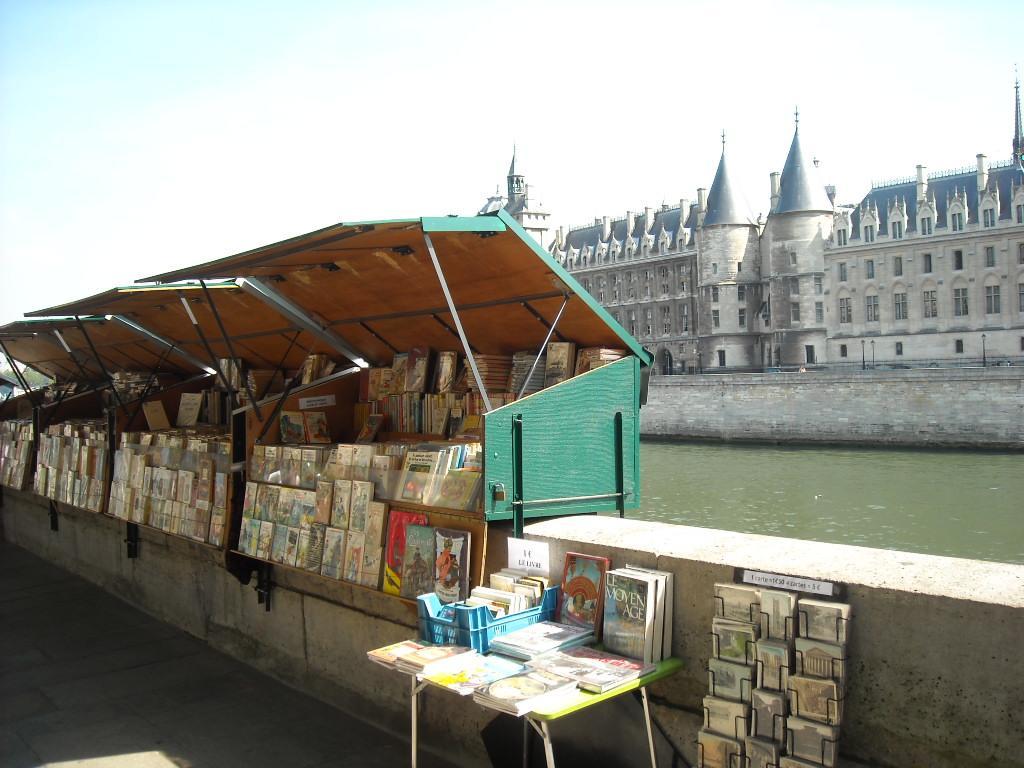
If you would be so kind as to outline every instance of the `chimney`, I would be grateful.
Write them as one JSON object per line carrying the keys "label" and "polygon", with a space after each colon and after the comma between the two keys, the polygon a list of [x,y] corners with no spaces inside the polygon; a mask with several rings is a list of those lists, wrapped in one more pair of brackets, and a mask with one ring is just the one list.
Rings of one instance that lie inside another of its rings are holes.
{"label": "chimney", "polygon": [[772,172],[770,175],[770,187],[771,191],[770,208],[772,211],[776,208],[780,195],[780,172]]}
{"label": "chimney", "polygon": [[602,228],[602,240],[607,241],[610,237],[611,233],[610,220],[608,216],[604,216],[601,220]]}
{"label": "chimney", "polygon": [[563,226],[559,226],[557,234],[557,244],[560,250],[564,248],[565,239]]}
{"label": "chimney", "polygon": [[986,156],[983,154],[977,154],[977,179],[978,191],[980,192],[986,189],[988,184],[988,169],[986,161]]}
{"label": "chimney", "polygon": [[644,208],[644,219],[643,223],[644,229],[645,234],[649,234],[652,230],[654,218],[652,214],[652,208],[648,206]]}
{"label": "chimney", "polygon": [[697,192],[698,198],[697,204],[699,213],[705,212],[706,208],[706,188],[698,188]]}
{"label": "chimney", "polygon": [[631,211],[626,211],[626,227],[625,238],[628,238],[632,236],[633,231],[635,223],[635,214]]}
{"label": "chimney", "polygon": [[928,184],[926,174],[926,166],[918,164],[916,167],[917,173],[917,202],[920,203],[924,201],[926,197],[928,189]]}

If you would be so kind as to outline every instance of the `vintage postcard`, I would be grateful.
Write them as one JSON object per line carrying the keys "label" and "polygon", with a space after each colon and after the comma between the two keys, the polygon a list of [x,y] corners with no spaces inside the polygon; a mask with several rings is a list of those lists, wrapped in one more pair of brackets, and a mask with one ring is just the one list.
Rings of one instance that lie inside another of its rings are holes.
{"label": "vintage postcard", "polygon": [[715,617],[713,621],[712,638],[713,644],[712,653],[714,657],[739,663],[753,663],[755,659],[755,643],[757,639],[757,627],[753,624]]}
{"label": "vintage postcard", "polygon": [[750,731],[752,735],[782,743],[785,735],[785,718],[787,710],[786,693],[766,690],[758,688],[753,691],[751,696],[752,718]]}
{"label": "vintage postcard", "polygon": [[712,657],[708,663],[709,690],[714,696],[731,700],[750,702],[753,685],[753,668],[743,664],[737,664]]}
{"label": "vintage postcard", "polygon": [[745,768],[777,768],[781,751],[779,745],[773,741],[754,737],[747,737],[744,742],[746,759]]}
{"label": "vintage postcard", "polygon": [[840,725],[842,713],[842,687],[834,680],[793,675],[790,679],[788,689],[790,704],[790,711],[794,716],[817,721],[830,725]]}
{"label": "vintage postcard", "polygon": [[735,768],[742,763],[743,746],[740,741],[722,736],[706,730],[701,730],[698,735],[698,765],[704,768]]}
{"label": "vintage postcard", "polygon": [[787,752],[791,755],[830,768],[835,767],[837,751],[836,747],[839,737],[839,728],[792,716],[787,718]]}
{"label": "vintage postcard", "polygon": [[774,640],[759,640],[756,644],[756,655],[758,670],[758,687],[779,691],[784,691],[788,689],[786,685],[792,665],[789,644],[784,641]]}
{"label": "vintage postcard", "polygon": [[795,636],[795,620],[794,613],[796,602],[796,595],[790,592],[774,590],[762,589],[760,595],[760,610],[761,636],[772,639],[785,640]]}
{"label": "vintage postcard", "polygon": [[823,678],[830,678],[842,682],[845,678],[845,652],[843,646],[818,640],[797,637],[795,641],[795,670],[797,674]]}
{"label": "vintage postcard", "polygon": [[732,701],[712,696],[703,697],[704,727],[719,734],[733,737],[741,740],[748,732],[750,719],[750,706],[745,703]]}
{"label": "vintage postcard", "polygon": [[850,618],[850,605],[843,603],[837,603],[821,601],[810,599],[800,599],[798,604],[799,632],[800,636],[840,644],[846,643],[847,637],[847,625]]}
{"label": "vintage postcard", "polygon": [[743,585],[719,583],[714,585],[714,592],[715,616],[742,622],[752,622],[756,620],[757,612],[756,605],[759,601],[759,589]]}

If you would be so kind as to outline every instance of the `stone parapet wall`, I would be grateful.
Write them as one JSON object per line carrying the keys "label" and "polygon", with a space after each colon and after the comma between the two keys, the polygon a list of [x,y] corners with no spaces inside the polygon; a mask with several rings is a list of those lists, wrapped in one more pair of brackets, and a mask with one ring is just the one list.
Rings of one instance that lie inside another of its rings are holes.
{"label": "stone parapet wall", "polygon": [[641,410],[641,434],[650,437],[780,442],[835,443],[917,447],[961,447],[1024,450],[1024,372],[1015,368],[966,368],[871,371],[740,374],[651,377],[647,406]]}

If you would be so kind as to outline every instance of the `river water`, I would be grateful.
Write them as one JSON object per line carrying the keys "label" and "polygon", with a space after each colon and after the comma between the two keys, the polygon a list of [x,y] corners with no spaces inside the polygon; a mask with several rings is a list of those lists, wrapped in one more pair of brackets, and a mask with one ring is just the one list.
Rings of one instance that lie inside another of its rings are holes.
{"label": "river water", "polygon": [[1024,454],[983,452],[763,446],[701,443],[645,442],[641,444],[642,497],[640,510],[628,515],[647,520],[881,548],[1024,564]]}

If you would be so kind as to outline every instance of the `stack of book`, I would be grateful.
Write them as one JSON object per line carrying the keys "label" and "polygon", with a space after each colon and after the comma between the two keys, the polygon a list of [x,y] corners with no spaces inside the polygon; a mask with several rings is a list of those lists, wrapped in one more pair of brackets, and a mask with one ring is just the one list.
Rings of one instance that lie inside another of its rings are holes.
{"label": "stack of book", "polygon": [[391,669],[396,669],[397,660],[401,657],[423,649],[426,645],[414,640],[405,640],[375,649],[366,652],[369,660],[386,668]]}
{"label": "stack of book", "polygon": [[672,655],[672,640],[674,578],[672,573],[629,565],[606,572],[605,579],[602,638],[605,646],[609,651],[648,663],[654,663]]}
{"label": "stack of book", "polygon": [[821,766],[835,766],[845,678],[845,641],[850,607],[845,604],[797,598],[795,593],[737,584],[715,584],[712,653],[709,662],[709,695],[704,700],[705,720],[698,738],[706,765],[729,766],[733,761],[759,768]]}
{"label": "stack of book", "polygon": [[423,680],[463,696],[471,695],[479,688],[499,680],[526,672],[525,665],[498,655],[465,654],[452,666],[440,671],[433,671],[423,676]]}
{"label": "stack of book", "polygon": [[301,384],[308,384],[330,375],[335,369],[335,362],[326,355],[322,354],[310,354],[305,359],[302,364],[300,371],[300,378]]}
{"label": "stack of book", "polygon": [[542,621],[505,634],[496,636],[490,643],[491,651],[516,658],[530,660],[543,654],[593,642],[595,638],[593,631],[583,627],[572,626],[551,621]]}
{"label": "stack of book", "polygon": [[31,420],[11,420],[0,423],[0,484],[12,488],[20,490],[24,489],[26,484],[30,466],[31,450],[33,428]]}
{"label": "stack of book", "polygon": [[398,655],[394,663],[394,668],[403,673],[425,676],[455,668],[465,663],[468,658],[477,656],[477,652],[470,648],[454,645],[444,645],[432,646],[428,645],[412,652]]}
{"label": "stack of book", "polygon": [[596,693],[603,693],[652,672],[656,669],[655,664],[648,664],[584,645],[547,653],[527,661],[527,666],[534,669],[540,669],[575,680],[579,688]]}
{"label": "stack of book", "polygon": [[541,706],[548,706],[569,695],[574,693],[577,687],[575,680],[545,671],[533,669],[523,673],[503,678],[477,688],[473,694],[474,701],[484,706],[517,716],[530,712]]}
{"label": "stack of book", "polygon": [[[512,355],[475,355],[474,358],[482,383],[488,394],[503,392],[507,387],[512,369]],[[469,389],[473,391],[478,391],[476,377],[469,375],[467,381]]]}
{"label": "stack of book", "polygon": [[[507,391],[517,396],[521,393],[525,396],[539,391],[544,388],[544,381],[546,366],[546,355],[542,353],[534,368],[534,362],[537,358],[536,351],[522,351],[514,353],[512,360],[512,369]],[[532,376],[530,373],[533,366]]]}
{"label": "stack of book", "polygon": [[579,350],[576,357],[575,376],[589,371],[620,359],[626,356],[626,351],[621,349],[613,349],[593,347]]}
{"label": "stack of book", "polygon": [[107,444],[106,419],[93,420],[73,420],[48,426],[45,433],[39,436],[35,485],[35,492],[57,501],[96,512],[102,512],[104,508],[104,483],[106,479]]}
{"label": "stack of book", "polygon": [[545,361],[546,363],[544,381],[544,388],[549,387],[573,377],[575,372],[576,344],[571,342],[548,342]]}

